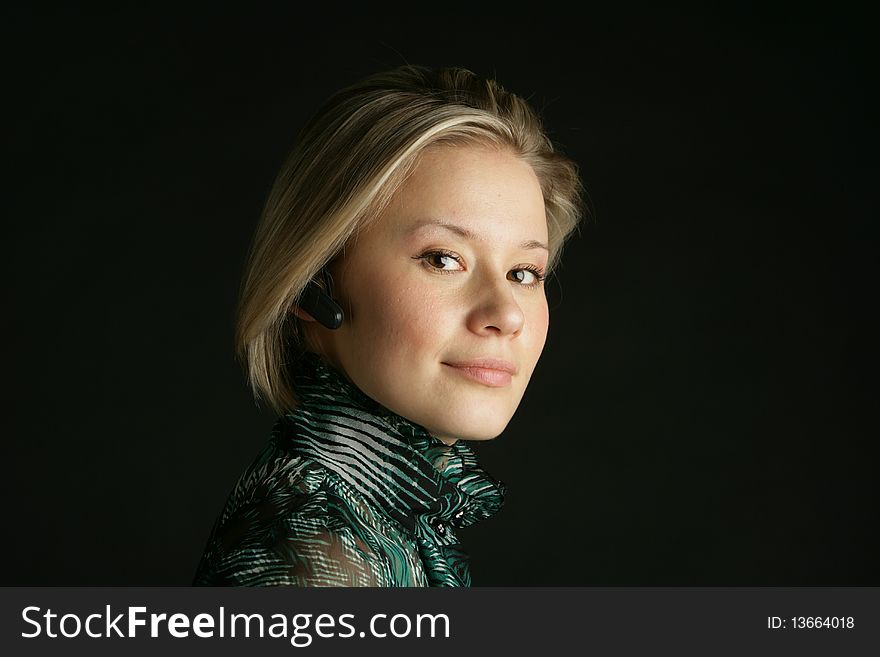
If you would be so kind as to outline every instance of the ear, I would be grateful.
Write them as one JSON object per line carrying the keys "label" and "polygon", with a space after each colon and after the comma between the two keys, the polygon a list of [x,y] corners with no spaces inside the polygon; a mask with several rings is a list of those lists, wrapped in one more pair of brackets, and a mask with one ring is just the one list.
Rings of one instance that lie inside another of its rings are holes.
{"label": "ear", "polygon": [[316,321],[310,314],[298,307],[299,306],[293,305],[293,313],[299,318],[305,321],[312,322]]}

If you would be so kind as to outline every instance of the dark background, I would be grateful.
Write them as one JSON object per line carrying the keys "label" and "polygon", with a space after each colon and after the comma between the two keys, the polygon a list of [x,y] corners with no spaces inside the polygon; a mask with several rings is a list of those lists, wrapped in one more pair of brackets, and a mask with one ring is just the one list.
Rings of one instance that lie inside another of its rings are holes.
{"label": "dark background", "polygon": [[188,585],[225,495],[267,439],[274,417],[254,405],[232,351],[233,307],[247,247],[269,187],[298,130],[331,92],[372,72],[405,63],[465,66],[532,100],[560,148],[580,164],[593,215],[567,246],[557,280],[549,283],[551,325],[546,348],[519,409],[502,437],[477,447],[482,463],[511,491],[499,516],[461,532],[477,585],[878,585],[875,331],[868,326],[876,295],[876,53],[868,50],[871,21],[839,3],[811,14],[797,4],[777,11],[693,13],[584,10],[578,18],[541,3],[525,14],[476,15],[451,6],[426,15],[332,13],[318,18],[290,10],[154,15],[125,4],[112,12],[3,10],[7,167],[5,358],[3,573],[4,585]]}

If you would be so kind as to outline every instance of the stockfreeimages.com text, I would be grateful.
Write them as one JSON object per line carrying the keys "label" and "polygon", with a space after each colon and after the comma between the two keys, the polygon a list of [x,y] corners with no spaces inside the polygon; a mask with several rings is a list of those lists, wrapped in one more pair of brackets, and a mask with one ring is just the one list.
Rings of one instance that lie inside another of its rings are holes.
{"label": "stockfreeimages.com text", "polygon": [[198,638],[251,637],[288,638],[294,647],[306,647],[312,643],[313,635],[321,638],[386,637],[402,638],[411,636],[429,638],[450,636],[450,622],[447,614],[416,614],[414,619],[405,613],[372,615],[365,629],[358,631],[353,623],[355,614],[324,614],[300,613],[289,616],[277,612],[266,617],[260,613],[245,614],[227,613],[222,605],[216,614],[198,613],[192,618],[186,613],[147,613],[147,607],[131,606],[116,615],[107,604],[104,613],[93,613],[83,618],[73,613],[61,614],[35,606],[24,607],[21,618],[29,627],[20,635],[25,638],[74,638],[80,636],[95,638],[135,638],[141,633],[149,632],[150,637],[169,636],[175,638],[187,638],[191,633]]}

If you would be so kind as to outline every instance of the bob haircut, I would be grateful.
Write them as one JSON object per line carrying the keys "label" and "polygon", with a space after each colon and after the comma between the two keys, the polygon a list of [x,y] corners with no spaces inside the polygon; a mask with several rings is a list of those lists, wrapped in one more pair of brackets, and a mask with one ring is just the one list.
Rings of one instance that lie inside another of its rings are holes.
{"label": "bob haircut", "polygon": [[434,69],[408,64],[366,78],[333,94],[300,132],[269,193],[248,254],[236,312],[235,347],[256,401],[264,400],[280,415],[299,406],[291,382],[289,367],[306,349],[300,321],[292,311],[309,281],[342,252],[350,240],[377,218],[417,164],[419,154],[427,147],[440,144],[492,146],[511,152],[531,165],[541,185],[548,225],[549,246],[548,275],[554,271],[564,243],[584,215],[583,189],[576,164],[556,150],[544,131],[539,117],[524,99],[507,91],[496,82],[459,67]]}

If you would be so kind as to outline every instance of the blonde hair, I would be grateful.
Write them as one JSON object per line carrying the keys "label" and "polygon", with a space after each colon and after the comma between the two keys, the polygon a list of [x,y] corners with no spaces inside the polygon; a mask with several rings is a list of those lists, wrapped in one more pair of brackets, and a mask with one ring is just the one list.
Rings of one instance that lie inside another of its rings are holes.
{"label": "blonde hair", "polygon": [[416,164],[419,154],[427,147],[435,144],[496,146],[510,151],[531,165],[542,187],[549,234],[548,276],[555,268],[564,243],[585,211],[577,164],[557,151],[544,132],[539,117],[524,99],[505,90],[496,82],[459,67],[435,69],[413,65],[406,65],[368,77],[334,94],[304,127],[273,184],[254,235],[240,289],[235,336],[236,353],[246,368],[249,385],[258,403],[262,398],[280,415],[299,405],[291,383],[290,363],[305,350],[298,318],[291,312],[309,281],[340,252],[352,237],[378,217]]}

